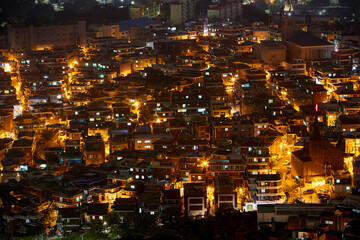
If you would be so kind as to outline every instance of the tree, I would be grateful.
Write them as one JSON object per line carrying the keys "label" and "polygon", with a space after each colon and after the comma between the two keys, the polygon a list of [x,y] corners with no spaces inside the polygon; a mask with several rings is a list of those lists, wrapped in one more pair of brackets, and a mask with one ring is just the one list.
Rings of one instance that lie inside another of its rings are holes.
{"label": "tree", "polygon": [[250,5],[244,5],[243,8],[243,15],[244,21],[246,20],[247,22],[252,23],[258,21],[264,22],[266,25],[268,22],[268,14],[258,8],[253,4],[248,4]]}
{"label": "tree", "polygon": [[267,10],[268,8],[268,4],[263,0],[257,0],[255,4],[257,8],[263,11]]}
{"label": "tree", "polygon": [[42,159],[46,158],[44,156],[44,150],[48,148],[53,146],[55,140],[56,140],[55,138],[58,132],[58,130],[50,129],[47,129],[43,130],[37,142],[36,143],[36,149],[37,157]]}
{"label": "tree", "polygon": [[330,5],[330,1],[328,0],[312,0],[309,5],[316,6],[326,6]]}
{"label": "tree", "polygon": [[205,14],[206,11],[211,3],[211,1],[209,0],[200,0],[196,3],[195,8],[195,12],[197,16]]}
{"label": "tree", "polygon": [[121,221],[120,215],[116,213],[111,213],[113,214],[109,214],[106,219],[108,230],[109,228],[109,237],[113,239],[116,239],[120,237],[121,236],[127,236],[131,235],[132,230],[131,227],[130,222],[129,220],[125,218]]}
{"label": "tree", "polygon": [[109,237],[105,232],[105,226],[106,226],[103,221],[97,220],[91,222],[89,231],[83,236],[83,239],[88,240],[94,240],[105,239],[103,240],[109,239]]}
{"label": "tree", "polygon": [[140,122],[144,123],[148,123],[154,120],[154,114],[153,110],[149,107],[145,105],[142,105],[139,110],[140,115],[139,120]]}
{"label": "tree", "polygon": [[269,174],[273,172],[272,171],[275,165],[275,162],[272,160],[270,160],[268,164],[269,170],[268,168],[268,172]]}
{"label": "tree", "polygon": [[180,240],[182,239],[180,233],[175,230],[172,230],[162,229],[158,231],[149,239],[152,240],[169,240],[167,239],[176,240]]}

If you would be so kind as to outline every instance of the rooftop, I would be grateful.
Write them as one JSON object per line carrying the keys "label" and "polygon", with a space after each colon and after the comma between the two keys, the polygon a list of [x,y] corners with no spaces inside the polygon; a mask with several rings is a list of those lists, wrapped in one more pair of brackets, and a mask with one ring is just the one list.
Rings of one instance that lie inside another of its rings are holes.
{"label": "rooftop", "polygon": [[298,45],[303,47],[318,46],[334,46],[326,40],[318,38],[307,32],[301,31],[297,31],[294,36],[288,39],[287,41]]}

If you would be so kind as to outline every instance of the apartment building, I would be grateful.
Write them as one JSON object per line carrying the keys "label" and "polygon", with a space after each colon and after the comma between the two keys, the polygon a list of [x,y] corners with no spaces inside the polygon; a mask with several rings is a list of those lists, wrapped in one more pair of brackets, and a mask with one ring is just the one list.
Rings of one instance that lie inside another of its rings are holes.
{"label": "apartment building", "polygon": [[85,46],[86,42],[86,21],[80,21],[74,24],[64,25],[34,26],[34,25],[27,26],[19,24],[7,24],[8,41],[8,45],[9,49],[15,51],[40,50],[48,48],[49,49],[56,47],[83,46]]}

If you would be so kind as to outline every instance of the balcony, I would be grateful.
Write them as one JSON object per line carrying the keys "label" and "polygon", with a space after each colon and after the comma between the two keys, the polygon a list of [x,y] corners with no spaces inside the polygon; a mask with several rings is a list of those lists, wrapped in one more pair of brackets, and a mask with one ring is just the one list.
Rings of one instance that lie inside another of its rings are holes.
{"label": "balcony", "polygon": [[282,185],[277,185],[263,186],[259,186],[258,184],[257,189],[261,190],[259,189],[269,189],[267,190],[276,189],[281,189],[282,187]]}
{"label": "balcony", "polygon": [[272,196],[279,196],[283,195],[282,191],[272,190],[274,191],[259,192],[258,190],[256,194],[258,197],[263,197],[267,196],[271,197]]}

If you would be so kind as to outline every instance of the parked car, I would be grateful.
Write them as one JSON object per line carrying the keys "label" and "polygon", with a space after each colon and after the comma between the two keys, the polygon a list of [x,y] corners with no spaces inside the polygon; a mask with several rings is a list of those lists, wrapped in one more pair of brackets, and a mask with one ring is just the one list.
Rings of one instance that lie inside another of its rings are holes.
{"label": "parked car", "polygon": [[330,195],[330,191],[327,189],[321,189],[317,191],[319,192],[318,193],[329,195]]}
{"label": "parked car", "polygon": [[329,195],[322,193],[318,193],[317,195],[320,201],[321,202],[330,199],[330,195]]}
{"label": "parked car", "polygon": [[305,195],[311,194],[315,193],[315,190],[313,189],[310,189],[306,190],[302,193]]}

